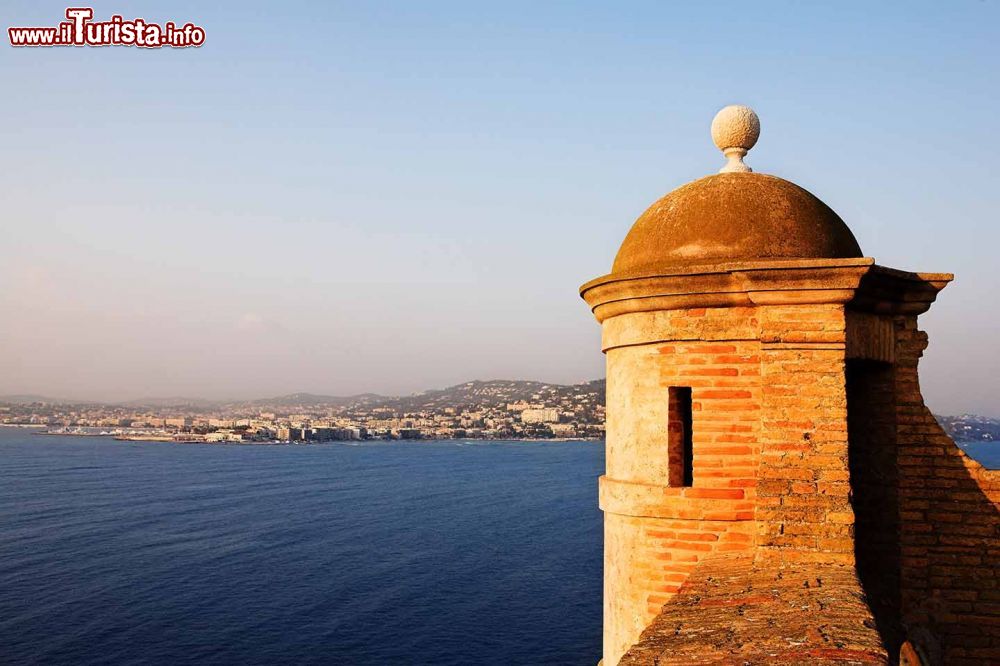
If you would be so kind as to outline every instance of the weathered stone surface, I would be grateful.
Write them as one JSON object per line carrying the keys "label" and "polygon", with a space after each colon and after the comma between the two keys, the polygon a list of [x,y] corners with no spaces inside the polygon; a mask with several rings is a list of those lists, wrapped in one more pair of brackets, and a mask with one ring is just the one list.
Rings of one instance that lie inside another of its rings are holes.
{"label": "weathered stone surface", "polygon": [[713,557],[700,563],[640,639],[619,662],[623,666],[690,666],[708,664],[886,664],[890,661],[852,566],[805,563],[766,566],[754,563],[753,555]]}
{"label": "weathered stone surface", "polygon": [[842,258],[861,257],[862,253],[851,231],[836,213],[808,191],[788,181],[773,176],[753,173],[720,173],[683,185],[656,202],[640,216],[625,239],[614,262],[613,274],[655,273],[665,268],[715,261],[794,258]]}

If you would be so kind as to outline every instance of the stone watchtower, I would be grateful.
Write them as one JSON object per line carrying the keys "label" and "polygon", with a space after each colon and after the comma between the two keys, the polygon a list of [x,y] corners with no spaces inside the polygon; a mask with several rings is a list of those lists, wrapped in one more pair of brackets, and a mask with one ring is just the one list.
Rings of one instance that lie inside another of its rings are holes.
{"label": "stone watchtower", "polygon": [[774,663],[830,662],[895,663],[902,647],[905,659],[957,663],[1000,657],[1000,581],[997,574],[1000,477],[967,458],[941,430],[921,401],[916,368],[927,339],[915,322],[953,276],[905,272],[875,265],[837,214],[811,193],[779,177],[754,173],[742,161],[759,136],[759,119],[748,107],[726,107],[712,122],[712,138],[729,160],[720,173],[681,186],[652,205],[634,224],[617,253],[611,273],[584,284],[580,292],[602,326],[602,346],[607,358],[607,472],[600,480],[600,505],[605,514],[604,663]]}

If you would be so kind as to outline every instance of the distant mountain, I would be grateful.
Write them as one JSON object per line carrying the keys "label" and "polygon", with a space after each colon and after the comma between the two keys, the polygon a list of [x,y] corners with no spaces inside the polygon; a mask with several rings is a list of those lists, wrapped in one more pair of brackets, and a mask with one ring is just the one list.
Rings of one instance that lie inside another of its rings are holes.
{"label": "distant mountain", "polygon": [[358,402],[357,406],[371,407],[382,406],[404,412],[433,411],[448,407],[466,407],[485,406],[519,402],[542,402],[569,396],[588,395],[600,403],[604,402],[604,379],[575,385],[564,385],[522,380],[476,380],[442,389],[431,390],[407,396],[393,397],[377,397]]}
{"label": "distant mountain", "polygon": [[957,416],[948,416],[934,415],[942,427],[953,440],[962,442],[985,441],[991,441],[1000,442],[1000,419],[968,414]]}
{"label": "distant mountain", "polygon": [[33,394],[14,394],[8,395],[0,396],[0,402],[4,403],[13,404],[47,403],[54,404],[67,404],[75,402],[84,402],[82,401],[72,401],[60,399],[56,399],[49,397]]}
{"label": "distant mountain", "polygon": [[112,404],[131,407],[151,407],[155,408],[184,407],[207,408],[219,405],[221,402],[197,398],[193,398],[174,396],[176,397],[151,397],[113,403]]}
{"label": "distant mountain", "polygon": [[406,396],[391,396],[369,393],[347,396],[335,396],[307,393],[298,393],[240,403],[261,407],[273,407],[278,408],[327,406],[332,407],[369,409],[383,407],[403,412],[429,411],[446,407],[461,407],[502,404],[580,394],[591,394],[603,404],[605,380],[596,380],[576,385],[565,385],[523,380],[476,380],[441,389],[429,390]]}
{"label": "distant mountain", "polygon": [[210,400],[180,396],[153,397],[111,402],[56,399],[39,395],[27,394],[0,396],[0,402],[11,404],[27,404],[35,402],[54,404],[100,404],[125,407],[174,408],[187,408],[202,410],[223,406],[246,405],[263,408],[267,407],[286,408],[301,406],[360,407],[369,408],[383,406],[406,411],[418,411],[449,407],[496,404],[522,401],[537,402],[544,398],[585,394],[592,395],[603,404],[605,380],[601,379],[574,385],[567,385],[526,380],[476,380],[440,389],[429,390],[405,396],[390,396],[371,393],[341,396],[300,392],[268,398],[237,401]]}
{"label": "distant mountain", "polygon": [[342,406],[371,399],[382,399],[386,397],[373,394],[362,394],[351,396],[335,396],[300,392],[271,398],[252,400],[245,404],[261,406],[303,406],[308,405],[312,406],[319,405]]}
{"label": "distant mountain", "polygon": [[20,404],[43,403],[55,405],[98,405],[128,407],[144,407],[159,408],[176,407],[207,408],[221,404],[221,402],[195,398],[177,397],[153,397],[123,401],[111,402],[107,401],[55,398],[32,394],[0,395],[0,403],[13,404]]}
{"label": "distant mountain", "polygon": [[476,380],[442,389],[425,391],[408,396],[397,398],[393,401],[402,407],[427,409],[437,407],[471,405],[493,401],[500,396],[509,401],[526,400],[549,385],[537,381],[494,380],[486,381]]}

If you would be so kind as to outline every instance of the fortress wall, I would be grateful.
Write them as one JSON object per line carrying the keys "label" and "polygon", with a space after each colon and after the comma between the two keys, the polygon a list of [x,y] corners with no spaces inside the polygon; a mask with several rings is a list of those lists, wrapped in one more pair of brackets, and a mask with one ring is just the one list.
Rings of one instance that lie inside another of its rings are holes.
{"label": "fortress wall", "polygon": [[752,521],[709,521],[689,519],[675,520],[664,518],[624,516],[606,510],[605,537],[605,576],[604,580],[605,618],[613,621],[605,626],[605,663],[614,663],[634,643],[686,580],[698,563],[717,553],[750,552],[754,536]]}
{"label": "fortress wall", "polygon": [[772,306],[761,309],[761,359],[762,389],[760,447],[757,493],[758,560],[782,562],[820,562],[848,564],[854,563],[853,514],[849,499],[850,493],[847,448],[847,402],[845,386],[845,314],[841,304]]}
{"label": "fortress wall", "polygon": [[[632,314],[607,320],[605,330],[608,371],[607,471],[601,482],[601,506],[605,513],[605,663],[616,663],[676,592],[698,562],[716,553],[751,552],[756,537],[753,518],[761,402],[760,343],[755,339],[731,339],[750,332],[757,313],[751,307]],[[691,387],[692,481],[688,488],[678,484],[679,476],[671,473],[671,453],[677,465],[676,451],[671,451],[667,424],[676,417],[670,411],[670,387]],[[714,335],[722,340],[696,339]]]}
{"label": "fortress wall", "polygon": [[[762,568],[855,565],[888,653],[896,655],[904,637],[950,664],[1000,662],[1000,472],[987,471],[964,455],[937,424],[921,399],[916,367],[927,341],[913,316],[846,311],[842,305],[772,305],[628,313],[605,320],[604,341],[608,364],[607,475],[601,479],[601,506],[605,513],[605,660],[614,664],[702,565],[718,556],[745,553]],[[691,387],[692,473],[690,486],[678,485],[676,439],[667,428],[679,418],[671,409],[670,387]]]}
{"label": "fortress wall", "polygon": [[971,664],[1000,663],[1000,471],[987,470],[966,456],[944,432],[922,401],[917,372],[918,361],[927,345],[926,334],[917,329],[916,317],[896,317],[897,355],[895,381],[898,449],[902,619],[912,639],[931,653],[937,652],[946,664]]}

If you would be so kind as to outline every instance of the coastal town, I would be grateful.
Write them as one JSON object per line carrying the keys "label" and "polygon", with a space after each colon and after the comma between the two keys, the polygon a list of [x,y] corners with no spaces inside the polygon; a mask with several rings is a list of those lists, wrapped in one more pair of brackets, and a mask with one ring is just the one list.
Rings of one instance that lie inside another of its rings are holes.
{"label": "coastal town", "polygon": [[[396,397],[367,394],[345,397],[298,393],[274,398],[239,402],[213,402],[180,398],[136,401],[129,403],[85,403],[34,396],[0,396],[0,426],[31,427],[39,434],[112,436],[124,440],[218,443],[318,442],[364,440],[427,440],[460,439],[490,440],[603,439],[605,432],[605,380],[597,380],[573,385],[548,384],[529,381],[474,381],[443,389]],[[969,415],[936,417],[951,437],[962,442],[1000,442],[1000,419]]]}
{"label": "coastal town", "polygon": [[564,385],[522,381],[477,381],[403,397],[391,397],[368,394],[343,398],[302,393],[256,401],[221,403],[175,399],[118,404],[76,403],[33,396],[9,396],[0,400],[0,425],[33,427],[42,435],[104,435],[126,440],[223,443],[312,442],[379,439],[388,440],[455,439],[509,440],[514,439],[599,439],[604,437],[604,384],[601,380],[573,385]]}

